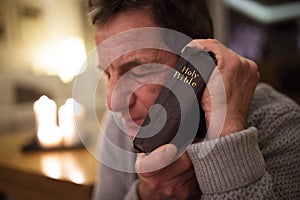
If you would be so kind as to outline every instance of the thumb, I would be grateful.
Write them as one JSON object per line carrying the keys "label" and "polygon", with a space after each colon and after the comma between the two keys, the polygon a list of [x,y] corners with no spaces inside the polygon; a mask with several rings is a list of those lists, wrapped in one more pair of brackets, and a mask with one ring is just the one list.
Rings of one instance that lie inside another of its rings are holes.
{"label": "thumb", "polygon": [[142,173],[155,171],[165,167],[171,163],[175,158],[177,154],[177,149],[175,145],[171,144],[166,144],[156,149],[148,155],[144,154],[145,153],[139,154],[138,153],[137,159],[135,165],[136,170],[138,173]]}

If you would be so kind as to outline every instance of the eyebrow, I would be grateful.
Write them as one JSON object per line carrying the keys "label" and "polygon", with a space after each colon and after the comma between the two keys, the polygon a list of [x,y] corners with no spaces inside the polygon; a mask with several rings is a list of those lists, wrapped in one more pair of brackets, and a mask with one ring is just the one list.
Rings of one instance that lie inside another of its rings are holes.
{"label": "eyebrow", "polygon": [[[129,68],[137,66],[143,64],[143,62],[136,60],[132,61],[129,61],[124,63],[120,65],[120,69],[121,67],[124,68]],[[107,69],[105,68],[99,64],[96,66],[100,69],[104,71],[105,70]]]}
{"label": "eyebrow", "polygon": [[144,63],[142,63],[142,62],[137,60],[133,60],[133,61],[126,62],[120,65],[120,68],[125,69],[127,69],[138,66]]}
{"label": "eyebrow", "polygon": [[[143,64],[142,62],[137,60],[136,58],[135,60],[126,62],[120,65],[118,70],[122,73],[126,73],[129,70],[133,68]],[[110,73],[106,70],[108,70],[108,66],[107,68],[105,68],[99,64],[98,63],[98,67],[101,71],[102,69],[104,73],[108,75]],[[114,68],[113,64],[112,67]]]}

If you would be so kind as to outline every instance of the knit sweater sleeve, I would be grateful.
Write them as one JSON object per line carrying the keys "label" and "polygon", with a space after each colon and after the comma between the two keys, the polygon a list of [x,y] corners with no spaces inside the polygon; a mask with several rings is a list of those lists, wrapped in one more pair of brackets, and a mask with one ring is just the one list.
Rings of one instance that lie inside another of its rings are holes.
{"label": "knit sweater sleeve", "polygon": [[201,199],[299,199],[300,195],[300,160],[299,156],[300,150],[300,110],[297,104],[280,94],[276,92],[270,87],[264,84],[260,84],[257,88],[256,93],[249,110],[248,120],[249,128],[240,132],[234,133],[216,140],[202,142],[188,146],[188,152],[193,163],[200,188],[203,194]]}

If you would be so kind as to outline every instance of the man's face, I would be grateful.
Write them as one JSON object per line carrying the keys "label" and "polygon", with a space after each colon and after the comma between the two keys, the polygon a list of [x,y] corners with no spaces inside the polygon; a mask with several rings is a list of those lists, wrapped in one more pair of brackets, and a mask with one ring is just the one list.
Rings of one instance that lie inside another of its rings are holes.
{"label": "man's face", "polygon": [[[170,52],[158,49],[139,49],[125,53],[116,59],[112,60],[107,66],[102,66],[101,59],[105,64],[104,60],[108,58],[110,53],[103,54],[99,55],[99,65],[104,68],[108,79],[107,86],[107,96],[106,101],[109,109],[115,112],[119,112],[128,132],[131,136],[135,136],[139,126],[141,126],[150,108],[155,101],[161,89],[161,85],[152,83],[144,84],[145,79],[165,79],[166,74],[164,69],[158,69],[159,65],[154,65],[149,67],[149,63],[154,63],[169,66],[174,66],[177,60],[177,56]],[[105,40],[117,34],[133,29],[147,27],[157,27],[157,26],[152,18],[149,10],[142,10],[140,11],[127,11],[119,14],[104,25],[98,28],[97,29],[95,37],[96,43],[98,45]],[[128,38],[124,42],[120,42],[116,47],[120,49],[134,41],[134,38]],[[137,85],[140,84],[138,88],[133,91],[129,86]],[[120,80],[124,81],[120,85]]]}

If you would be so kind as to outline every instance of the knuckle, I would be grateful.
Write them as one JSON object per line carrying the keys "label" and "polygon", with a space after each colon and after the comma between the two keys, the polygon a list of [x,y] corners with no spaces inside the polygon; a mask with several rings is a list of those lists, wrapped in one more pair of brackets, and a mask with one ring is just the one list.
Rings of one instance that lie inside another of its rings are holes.
{"label": "knuckle", "polygon": [[259,71],[258,66],[254,61],[250,60],[249,61],[249,66],[251,73],[252,71],[253,77],[257,80],[261,79],[260,78],[260,74]]}
{"label": "knuckle", "polygon": [[239,69],[243,64],[242,60],[238,57],[239,56],[234,55],[232,61],[232,66],[231,64],[232,69]]}
{"label": "knuckle", "polygon": [[169,198],[173,196],[175,192],[175,189],[172,187],[168,187],[163,191],[163,195]]}
{"label": "knuckle", "polygon": [[149,179],[153,177],[153,174],[150,172],[146,172],[139,174],[139,175],[145,179]]}
{"label": "knuckle", "polygon": [[215,44],[219,43],[219,41],[218,40],[214,38],[209,38],[211,39],[207,39],[208,41]]}
{"label": "knuckle", "polygon": [[258,70],[258,66],[254,61],[250,60],[249,59],[250,68],[255,72],[259,71]]}
{"label": "knuckle", "polygon": [[153,191],[158,191],[156,190],[160,189],[160,185],[159,182],[155,181],[152,181],[148,183],[149,188]]}

